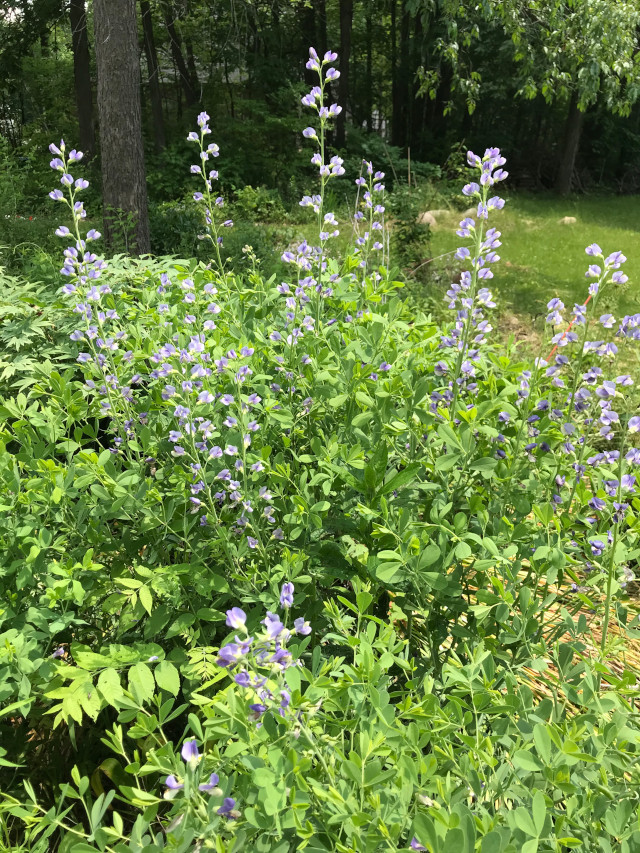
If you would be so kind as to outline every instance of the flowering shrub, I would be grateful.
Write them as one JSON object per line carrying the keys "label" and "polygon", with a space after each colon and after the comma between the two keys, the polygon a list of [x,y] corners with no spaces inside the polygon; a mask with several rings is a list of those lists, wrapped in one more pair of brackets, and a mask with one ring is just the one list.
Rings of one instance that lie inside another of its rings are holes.
{"label": "flowering shrub", "polygon": [[[443,329],[399,300],[389,267],[383,174],[364,161],[351,224],[326,209],[326,186],[344,175],[342,160],[327,153],[327,129],[341,108],[328,103],[337,55],[311,52],[308,65],[319,81],[301,100],[318,118],[302,135],[313,144],[320,189],[300,201],[313,215],[316,238],[286,250],[287,281],[264,280],[256,265],[243,277],[226,267],[222,250],[228,220],[209,161],[219,156],[205,112],[189,137],[199,153],[191,171],[202,183],[194,195],[211,261],[113,268],[90,248],[100,235],[83,229],[85,179],[72,176],[83,155],[61,143],[51,148],[62,187],[51,192],[69,219],[55,231],[65,241],[62,290],[76,319],[77,368],[48,372],[2,406],[4,454],[0,458],[4,526],[0,669],[10,737],[6,766],[21,767],[1,809],[8,837],[39,851],[60,843],[63,850],[471,850],[488,851],[590,849],[638,850],[638,733],[631,720],[637,675],[609,664],[616,638],[637,628],[624,602],[638,554],[636,475],[640,418],[624,408],[632,376],[611,368],[617,354],[640,337],[640,316],[597,316],[600,296],[624,280],[624,255],[589,245],[589,296],[568,321],[558,298],[549,302],[550,355],[531,364],[514,362],[491,337],[489,281],[498,262],[500,199],[494,187],[508,177],[498,148],[467,156],[474,179],[462,189],[478,208],[460,223],[462,275],[446,294],[453,321]],[[341,228],[352,229],[352,251],[339,259],[331,247]],[[552,697],[542,699],[531,687],[534,670]],[[589,612],[596,612],[597,650],[590,641]]]}

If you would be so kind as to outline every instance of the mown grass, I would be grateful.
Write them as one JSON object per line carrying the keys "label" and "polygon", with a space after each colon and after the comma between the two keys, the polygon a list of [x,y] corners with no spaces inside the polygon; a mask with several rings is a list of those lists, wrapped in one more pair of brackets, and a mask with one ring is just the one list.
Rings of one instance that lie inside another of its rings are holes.
{"label": "mown grass", "polygon": [[[546,303],[554,296],[558,296],[569,306],[584,302],[587,295],[587,281],[584,276],[588,259],[583,250],[592,242],[598,243],[606,254],[621,249],[628,259],[624,269],[630,281],[607,300],[607,310],[615,309],[620,313],[634,313],[640,310],[640,197],[578,197],[564,200],[550,196],[514,194],[507,197],[507,204],[502,211],[493,215],[492,222],[502,233],[501,263],[496,266],[492,287],[500,298],[501,306],[529,319],[536,318],[545,311]],[[430,253],[435,258],[455,250],[461,242],[454,232],[461,215],[453,211],[438,218],[438,224],[432,229]],[[567,216],[576,218],[575,224],[561,224],[560,220]]]}

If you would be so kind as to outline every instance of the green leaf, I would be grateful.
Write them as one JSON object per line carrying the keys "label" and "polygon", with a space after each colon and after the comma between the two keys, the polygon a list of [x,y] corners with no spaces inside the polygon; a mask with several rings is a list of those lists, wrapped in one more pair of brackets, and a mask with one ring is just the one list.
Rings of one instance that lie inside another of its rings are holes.
{"label": "green leaf", "polygon": [[159,687],[175,696],[178,694],[180,687],[180,678],[177,668],[170,662],[166,660],[162,660],[157,665],[154,671],[156,683]]}
{"label": "green leaf", "polygon": [[486,835],[482,840],[480,849],[480,853],[500,853],[503,849],[503,842],[501,834],[494,830]]}
{"label": "green leaf", "polygon": [[538,837],[541,835],[543,830],[546,816],[546,803],[544,795],[541,791],[536,791],[532,803],[532,815]]}
{"label": "green leaf", "polygon": [[375,575],[377,579],[384,583],[390,583],[396,576],[402,567],[401,563],[384,562],[377,565],[375,569]]}
{"label": "green leaf", "polygon": [[394,475],[391,479],[384,483],[377,493],[377,497],[383,496],[406,485],[416,478],[417,473],[425,468],[421,463],[410,463],[406,468]]}
{"label": "green leaf", "polygon": [[542,765],[537,756],[526,750],[517,750],[513,756],[513,763],[525,771],[536,772],[543,770]]}
{"label": "green leaf", "polygon": [[475,460],[469,467],[473,470],[478,471],[485,476],[490,476],[498,464],[499,460],[492,457],[485,457]]}
{"label": "green leaf", "polygon": [[515,822],[518,828],[533,838],[537,838],[538,833],[530,813],[524,807],[518,807],[515,811],[514,816]]}
{"label": "green leaf", "polygon": [[150,700],[153,696],[155,688],[155,684],[153,674],[147,665],[143,663],[138,663],[130,669],[128,675],[129,689],[137,702],[141,705]]}
{"label": "green leaf", "polygon": [[454,467],[459,461],[461,457],[459,453],[449,453],[437,457],[435,464],[435,468],[440,471],[447,471]]}
{"label": "green leaf", "polygon": [[533,734],[534,742],[538,753],[546,765],[551,762],[551,740],[546,726],[540,723],[539,723],[534,726]]}
{"label": "green leaf", "polygon": [[471,548],[467,542],[462,541],[458,543],[455,550],[457,560],[463,560],[467,559],[471,556],[472,552]]}
{"label": "green leaf", "polygon": [[337,408],[343,405],[348,399],[348,395],[344,394],[342,394],[332,397],[327,401],[329,405],[333,408]]}
{"label": "green leaf", "polygon": [[144,585],[138,590],[138,594],[140,602],[149,615],[152,613],[153,601],[151,592],[148,586]]}
{"label": "green leaf", "polygon": [[418,564],[418,569],[424,569],[434,564],[440,558],[441,554],[439,546],[431,541],[422,551]]}
{"label": "green leaf", "polygon": [[358,609],[360,613],[365,613],[373,600],[373,595],[367,591],[362,591],[357,593],[356,598]]}

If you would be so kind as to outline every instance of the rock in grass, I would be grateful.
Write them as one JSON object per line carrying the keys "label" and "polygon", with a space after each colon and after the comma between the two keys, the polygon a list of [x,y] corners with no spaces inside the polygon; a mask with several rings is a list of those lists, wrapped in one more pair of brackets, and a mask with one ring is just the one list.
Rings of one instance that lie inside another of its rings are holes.
{"label": "rock in grass", "polygon": [[417,220],[418,223],[432,226],[435,225],[440,217],[445,216],[451,212],[447,209],[434,209],[420,214]]}
{"label": "rock in grass", "polygon": [[437,223],[435,217],[431,211],[427,211],[419,215],[417,219],[417,223],[421,225],[427,225],[431,227],[435,226]]}
{"label": "rock in grass", "polygon": [[570,216],[565,216],[559,220],[559,224],[568,225],[572,225],[577,223],[577,221],[576,217]]}

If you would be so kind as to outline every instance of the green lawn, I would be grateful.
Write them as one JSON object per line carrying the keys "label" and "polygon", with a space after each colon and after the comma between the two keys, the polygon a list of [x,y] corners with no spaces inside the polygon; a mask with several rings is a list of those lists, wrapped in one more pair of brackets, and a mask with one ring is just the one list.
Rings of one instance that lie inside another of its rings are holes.
{"label": "green lawn", "polygon": [[[516,313],[535,316],[543,312],[550,297],[559,296],[570,307],[575,302],[583,302],[587,294],[587,281],[584,276],[588,259],[583,249],[592,242],[598,243],[606,254],[621,249],[628,258],[624,268],[630,282],[615,293],[615,302],[606,300],[621,313],[634,313],[640,311],[640,197],[586,197],[563,200],[550,197],[517,194],[510,196],[504,209],[492,215],[491,221],[502,233],[501,262],[495,266],[494,290],[500,297],[501,307],[513,309]],[[431,237],[431,254],[435,257],[453,250],[464,243],[455,233],[456,224],[460,217],[458,213],[440,217]],[[577,223],[569,225],[560,224],[559,220],[566,216],[576,217]]]}

